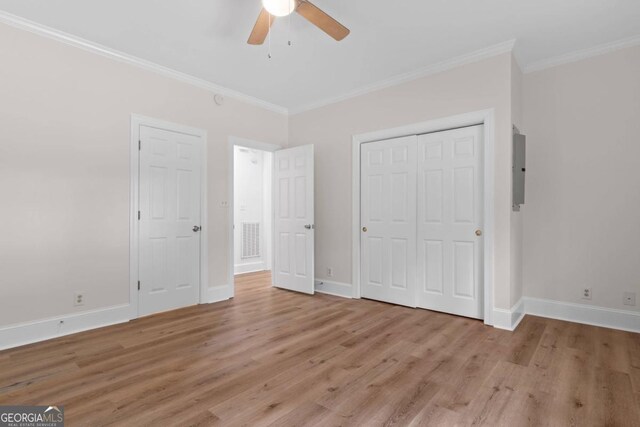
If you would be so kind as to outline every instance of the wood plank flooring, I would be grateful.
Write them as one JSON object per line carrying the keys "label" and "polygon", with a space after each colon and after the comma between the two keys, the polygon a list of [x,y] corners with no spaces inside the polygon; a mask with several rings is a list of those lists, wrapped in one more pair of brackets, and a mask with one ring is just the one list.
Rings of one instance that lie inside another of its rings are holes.
{"label": "wood plank flooring", "polygon": [[481,322],[419,309],[412,309],[366,300],[348,300],[321,294],[309,296],[271,288],[268,273],[244,275],[236,280],[236,298],[225,302],[182,309],[105,328],[0,352],[0,405],[17,404],[64,405],[68,426],[142,425],[169,426],[242,425],[259,426],[420,425],[559,426],[640,426],[640,335],[625,332],[527,316],[514,334],[484,326]]}

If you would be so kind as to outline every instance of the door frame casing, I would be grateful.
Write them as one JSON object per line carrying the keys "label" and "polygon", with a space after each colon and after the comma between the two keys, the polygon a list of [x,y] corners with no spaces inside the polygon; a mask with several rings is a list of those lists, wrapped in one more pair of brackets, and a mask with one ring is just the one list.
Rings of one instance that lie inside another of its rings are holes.
{"label": "door frame casing", "polygon": [[467,126],[484,125],[483,187],[484,199],[483,208],[484,212],[483,237],[483,310],[484,324],[493,325],[494,295],[494,199],[495,145],[495,114],[494,109],[482,110],[394,128],[360,134],[352,135],[352,288],[352,298],[361,298],[361,235],[360,231],[361,221],[361,162],[360,153],[362,144],[399,137],[444,131]]}
{"label": "door frame casing", "polygon": [[[228,237],[229,241],[228,281],[231,291],[231,297],[235,296],[235,264],[234,260],[235,256],[234,224],[235,204],[235,167],[234,162],[235,152],[234,147],[239,146],[273,153],[271,179],[271,185],[272,207],[270,216],[271,220],[271,268],[273,269],[275,265],[275,240],[274,235],[275,225],[274,208],[275,198],[274,183],[275,161],[275,152],[284,148],[280,145],[262,142],[234,136],[229,136],[228,147],[229,189],[228,187],[229,201],[228,227],[229,233]],[[272,287],[274,284],[274,275],[272,275]]]}
{"label": "door frame casing", "polygon": [[202,230],[200,238],[200,269],[199,304],[208,303],[208,241],[207,234],[208,230],[207,201],[207,132],[201,129],[182,125],[163,120],[152,118],[137,114],[131,114],[130,146],[130,210],[129,247],[130,311],[130,319],[139,318],[139,293],[138,289],[139,271],[139,226],[138,213],[140,209],[139,202],[140,152],[139,148],[140,134],[140,126],[146,126],[186,134],[200,138],[201,142],[201,186],[200,190],[201,206],[201,224]]}

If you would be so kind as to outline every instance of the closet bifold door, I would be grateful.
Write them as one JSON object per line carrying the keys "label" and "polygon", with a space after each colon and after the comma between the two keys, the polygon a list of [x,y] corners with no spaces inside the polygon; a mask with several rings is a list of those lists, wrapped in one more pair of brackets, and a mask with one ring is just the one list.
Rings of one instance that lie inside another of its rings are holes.
{"label": "closet bifold door", "polygon": [[423,308],[474,318],[483,318],[482,253],[483,173],[482,169],[483,147],[483,126],[480,125],[418,136],[417,143],[417,208],[417,306]]}
{"label": "closet bifold door", "polygon": [[413,307],[416,307],[416,185],[417,181],[416,166],[417,135],[362,144],[361,152],[361,297]]}

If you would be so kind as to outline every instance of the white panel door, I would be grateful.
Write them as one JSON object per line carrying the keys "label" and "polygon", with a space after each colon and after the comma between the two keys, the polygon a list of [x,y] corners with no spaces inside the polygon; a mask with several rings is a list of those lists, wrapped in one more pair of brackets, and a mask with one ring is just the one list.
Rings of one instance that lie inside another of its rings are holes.
{"label": "white panel door", "polygon": [[483,196],[482,175],[483,126],[475,126],[418,136],[418,175],[417,260],[418,306],[424,308],[475,318],[483,318],[482,253]]}
{"label": "white panel door", "polygon": [[416,272],[416,154],[417,136],[400,138],[363,144],[361,149],[361,297],[414,307],[416,298],[415,278]]}
{"label": "white panel door", "polygon": [[138,303],[140,316],[196,304],[199,300],[200,284],[200,256],[201,176],[202,142],[199,137],[145,126],[140,126],[140,188],[139,195],[140,217],[139,274],[140,286]]}
{"label": "white panel door", "polygon": [[307,145],[275,152],[274,178],[275,188],[275,230],[274,234],[275,244],[274,285],[281,288],[310,294],[314,293],[314,154],[313,145]]}

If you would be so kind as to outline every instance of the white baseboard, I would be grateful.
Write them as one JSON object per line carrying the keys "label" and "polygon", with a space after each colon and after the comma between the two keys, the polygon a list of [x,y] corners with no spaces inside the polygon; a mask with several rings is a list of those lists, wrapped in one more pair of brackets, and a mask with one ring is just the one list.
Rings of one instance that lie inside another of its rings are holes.
{"label": "white baseboard", "polygon": [[130,310],[129,304],[125,304],[111,307],[54,317],[35,321],[16,324],[0,328],[0,350],[16,347],[41,341],[120,323],[129,322]]}
{"label": "white baseboard", "polygon": [[520,299],[510,310],[502,309],[494,309],[493,314],[493,326],[496,328],[512,331],[516,329],[525,314],[525,306],[524,299]]}
{"label": "white baseboard", "polygon": [[588,305],[549,300],[529,297],[525,297],[524,300],[526,314],[591,325],[633,332],[640,333],[640,312],[631,311],[606,308]]}
{"label": "white baseboard", "polygon": [[[511,331],[515,330],[525,314],[633,332],[640,333],[640,312],[612,309],[594,306],[528,297],[524,297],[510,309],[494,309],[493,315],[494,327]],[[130,308],[128,304],[116,306],[16,324],[0,328],[0,350],[7,349],[107,326],[129,321]],[[321,280],[316,282],[315,288],[316,292],[347,298],[352,298],[351,284]],[[207,302],[211,303],[226,300],[233,297],[232,287],[226,285],[208,288]]]}
{"label": "white baseboard", "polygon": [[337,282],[322,280],[316,280],[315,285],[315,292],[322,293],[352,299],[352,286],[349,284]]}
{"label": "white baseboard", "polygon": [[233,298],[233,287],[228,285],[223,285],[221,286],[209,287],[208,290],[206,299],[205,303],[213,303],[223,301],[228,299]]}
{"label": "white baseboard", "polygon": [[244,264],[238,264],[234,265],[234,274],[240,274],[249,273],[267,270],[266,262],[263,261],[259,262]]}
{"label": "white baseboard", "polygon": [[608,328],[640,333],[640,312],[606,308],[595,306],[551,300],[529,297],[524,297],[509,310],[503,309],[494,309],[493,315],[494,327],[511,331],[515,330],[525,314]]}
{"label": "white baseboard", "polygon": [[[131,309],[129,303],[116,306],[59,316],[50,318],[0,327],[0,350],[4,350],[89,330],[126,322],[130,321]],[[228,285],[208,288],[205,300],[201,303],[211,303],[226,300],[233,297],[233,289]]]}

